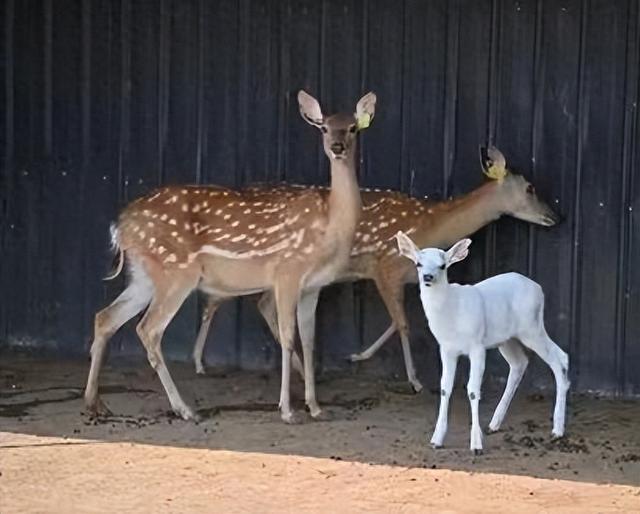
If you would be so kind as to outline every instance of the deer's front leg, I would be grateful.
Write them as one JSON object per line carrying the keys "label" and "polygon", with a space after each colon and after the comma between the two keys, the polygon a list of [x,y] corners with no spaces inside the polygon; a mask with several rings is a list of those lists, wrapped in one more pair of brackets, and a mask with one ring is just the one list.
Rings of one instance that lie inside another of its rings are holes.
{"label": "deer's front leg", "polygon": [[326,419],[317,402],[315,388],[314,351],[315,321],[317,302],[318,302],[319,290],[312,291],[303,293],[298,303],[297,310],[298,329],[300,336],[303,352],[305,391],[305,401],[311,415],[315,419]]}
{"label": "deer's front leg", "polygon": [[457,364],[458,355],[440,346],[440,353],[442,365],[441,387],[441,391],[439,411],[435,429],[431,441],[431,445],[435,448],[442,447],[448,424],[448,411],[449,403],[452,392]]}
{"label": "deer's front leg", "polygon": [[486,349],[478,344],[471,351],[469,355],[470,363],[470,372],[467,390],[471,408],[472,423],[470,441],[470,448],[476,455],[482,453],[482,432],[479,419],[479,403],[481,395],[481,387],[485,366]]}

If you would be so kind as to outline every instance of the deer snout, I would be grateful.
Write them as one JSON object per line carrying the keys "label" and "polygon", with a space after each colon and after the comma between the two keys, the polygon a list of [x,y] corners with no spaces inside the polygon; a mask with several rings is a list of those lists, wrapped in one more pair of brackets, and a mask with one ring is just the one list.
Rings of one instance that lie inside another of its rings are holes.
{"label": "deer snout", "polygon": [[335,156],[339,156],[345,153],[346,148],[344,143],[340,142],[335,142],[331,144],[330,149]]}
{"label": "deer snout", "polygon": [[428,285],[433,281],[434,277],[432,274],[423,274],[422,278],[423,278],[424,283]]}

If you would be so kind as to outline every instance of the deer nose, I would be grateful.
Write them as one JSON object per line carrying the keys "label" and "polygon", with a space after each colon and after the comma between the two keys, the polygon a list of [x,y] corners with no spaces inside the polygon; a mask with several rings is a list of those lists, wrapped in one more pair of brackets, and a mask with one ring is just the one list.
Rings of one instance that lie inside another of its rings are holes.
{"label": "deer nose", "polygon": [[340,142],[335,142],[331,144],[330,148],[332,152],[336,155],[339,155],[345,152],[345,147],[344,143]]}
{"label": "deer nose", "polygon": [[423,274],[423,280],[426,282],[431,282],[433,280],[434,276],[431,274]]}

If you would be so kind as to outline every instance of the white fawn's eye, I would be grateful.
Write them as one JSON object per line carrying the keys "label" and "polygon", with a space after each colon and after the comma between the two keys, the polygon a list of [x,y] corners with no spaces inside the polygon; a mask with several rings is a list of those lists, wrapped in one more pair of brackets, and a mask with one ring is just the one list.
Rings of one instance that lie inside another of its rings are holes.
{"label": "white fawn's eye", "polygon": [[446,264],[442,264],[440,267],[441,270],[444,270],[446,266],[444,265]]}
{"label": "white fawn's eye", "polygon": [[417,268],[422,268],[422,264],[419,262],[417,262],[416,265]]}

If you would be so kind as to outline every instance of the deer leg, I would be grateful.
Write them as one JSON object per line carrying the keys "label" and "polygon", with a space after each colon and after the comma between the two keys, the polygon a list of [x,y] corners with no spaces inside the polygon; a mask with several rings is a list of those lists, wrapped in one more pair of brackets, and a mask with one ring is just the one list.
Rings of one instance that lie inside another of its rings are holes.
{"label": "deer leg", "polygon": [[[258,309],[265,320],[276,342],[280,344],[278,328],[278,324],[276,308],[274,296],[271,291],[267,291],[262,294],[258,302]],[[300,376],[304,381],[304,372],[302,362],[298,354],[294,348],[292,354],[292,367]]]}
{"label": "deer leg", "polygon": [[452,392],[457,364],[458,356],[454,353],[445,351],[440,346],[440,353],[442,365],[441,386],[441,392],[438,416],[435,429],[430,442],[434,448],[438,448],[442,447],[448,426],[448,407]]}
{"label": "deer leg", "polygon": [[469,355],[470,363],[470,372],[467,389],[471,410],[472,423],[470,441],[470,449],[477,455],[482,453],[482,432],[479,419],[479,404],[481,393],[481,385],[485,367],[486,349],[479,345],[474,345]]}
{"label": "deer leg", "polygon": [[161,348],[161,340],[166,328],[177,312],[184,301],[195,287],[197,278],[188,281],[175,279],[169,290],[158,290],[142,320],[137,327],[137,332],[147,352],[148,359],[151,366],[157,373],[168,397],[174,412],[186,420],[197,420],[196,415],[181,397],[165,363]]}
{"label": "deer leg", "polygon": [[373,356],[386,342],[396,331],[396,328],[393,321],[383,334],[370,346],[362,352],[350,355],[349,358],[352,362],[367,360]]}
{"label": "deer leg", "polygon": [[404,307],[404,282],[400,281],[389,281],[379,276],[376,280],[376,284],[387,309],[392,319],[393,324],[399,332],[400,336],[407,378],[416,394],[424,388],[417,378],[410,347],[409,332],[409,328]]}
{"label": "deer leg", "polygon": [[221,304],[221,300],[214,297],[209,297],[203,312],[199,330],[194,347],[193,356],[195,366],[197,374],[205,374],[205,370],[203,365],[202,358],[204,348],[212,319]]}
{"label": "deer leg", "polygon": [[118,298],[107,307],[96,314],[94,324],[94,339],[91,346],[91,364],[84,396],[87,409],[95,414],[108,415],[109,411],[99,398],[98,391],[98,378],[108,340],[119,328],[145,308],[150,302],[153,292],[152,286],[147,276],[139,273],[134,276],[131,282]]}
{"label": "deer leg", "polygon": [[565,422],[566,398],[570,386],[570,382],[568,377],[569,365],[569,356],[547,335],[546,330],[542,327],[539,334],[534,337],[521,338],[522,343],[537,353],[549,366],[554,374],[556,385],[556,395],[553,419],[553,427],[552,434],[555,438],[564,436]]}
{"label": "deer leg", "polygon": [[311,415],[315,419],[320,419],[323,414],[317,402],[315,388],[314,349],[314,344],[316,317],[316,310],[319,294],[319,290],[314,290],[303,294],[298,302],[297,311],[297,315],[298,327],[303,350],[304,368],[305,390],[305,401]]}
{"label": "deer leg", "polygon": [[510,368],[508,377],[504,392],[493,415],[492,419],[489,425],[489,430],[494,432],[499,430],[516,390],[520,383],[528,364],[528,358],[519,342],[515,340],[509,340],[498,348],[500,352],[507,362]]}
{"label": "deer leg", "polygon": [[295,280],[285,284],[278,284],[275,289],[275,300],[276,304],[279,340],[282,348],[281,385],[279,408],[281,412],[281,418],[285,423],[292,424],[300,423],[303,419],[291,410],[290,399],[290,382],[291,360],[294,344],[296,317],[296,306],[299,293],[297,287],[298,281]]}

